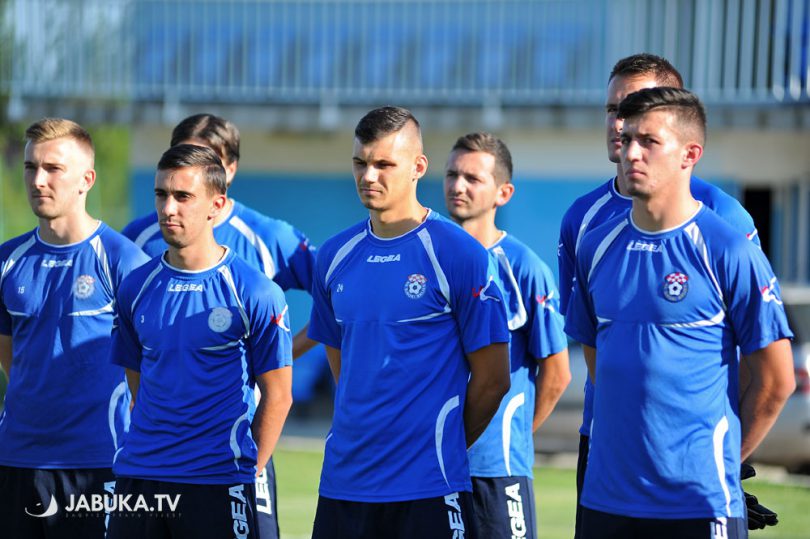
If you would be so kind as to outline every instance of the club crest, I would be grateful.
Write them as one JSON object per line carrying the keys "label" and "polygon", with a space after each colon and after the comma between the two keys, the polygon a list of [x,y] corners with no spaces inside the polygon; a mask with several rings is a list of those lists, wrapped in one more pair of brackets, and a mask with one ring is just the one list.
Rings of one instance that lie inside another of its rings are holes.
{"label": "club crest", "polygon": [[410,274],[404,286],[405,295],[412,299],[420,299],[425,293],[427,280],[422,274]]}
{"label": "club crest", "polygon": [[229,328],[231,324],[233,315],[229,309],[222,307],[216,307],[210,312],[208,319],[208,325],[211,330],[218,333],[223,332]]}
{"label": "club crest", "polygon": [[686,295],[688,291],[688,282],[689,278],[686,274],[679,272],[675,272],[668,274],[665,278],[663,289],[664,296],[668,301],[675,302],[681,301]]}
{"label": "club crest", "polygon": [[76,280],[73,286],[73,293],[76,298],[81,299],[87,299],[92,295],[95,289],[95,279],[89,275],[81,275]]}

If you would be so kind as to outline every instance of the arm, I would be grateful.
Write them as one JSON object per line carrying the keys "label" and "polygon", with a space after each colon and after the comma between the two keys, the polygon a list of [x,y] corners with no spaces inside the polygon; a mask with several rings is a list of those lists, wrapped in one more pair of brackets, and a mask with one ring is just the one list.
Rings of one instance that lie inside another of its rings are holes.
{"label": "arm", "polygon": [[257,446],[257,476],[263,471],[273,452],[292,404],[292,367],[288,366],[268,371],[257,377],[257,382],[262,396],[260,400],[251,426],[253,437]]}
{"label": "arm", "polygon": [[328,362],[336,384],[338,383],[340,374],[341,366],[341,350],[325,345],[326,354],[327,356]]}
{"label": "arm", "polygon": [[588,372],[591,383],[595,385],[596,367],[596,349],[592,347],[582,344],[583,354],[588,368]]}
{"label": "arm", "polygon": [[7,378],[10,378],[10,373],[13,355],[12,354],[12,339],[11,335],[6,335],[0,334],[0,365],[5,373]]}
{"label": "arm", "polygon": [[293,338],[293,360],[298,358],[318,344],[318,342],[311,339],[307,335],[309,324],[308,324],[298,332]]}
{"label": "arm", "polygon": [[508,392],[511,383],[510,378],[509,352],[507,343],[495,343],[468,354],[467,358],[470,366],[471,374],[467,387],[466,400],[464,412],[464,420],[467,448],[471,446],[483,432],[496,412],[504,395]]}
{"label": "arm", "polygon": [[740,416],[742,431],[741,459],[746,460],[764,438],[776,420],[787,399],[795,389],[795,381],[790,343],[787,339],[780,339],[763,348],[741,358],[750,368],[751,379],[740,404]]}
{"label": "arm", "polygon": [[564,349],[560,352],[553,354],[538,362],[538,373],[535,381],[536,391],[534,414],[532,430],[536,431],[545,421],[551,413],[571,380],[571,375],[569,364],[568,350]]}
{"label": "arm", "polygon": [[127,383],[128,384],[131,396],[130,410],[131,411],[135,404],[140,382],[140,372],[131,369],[126,367],[125,371]]}

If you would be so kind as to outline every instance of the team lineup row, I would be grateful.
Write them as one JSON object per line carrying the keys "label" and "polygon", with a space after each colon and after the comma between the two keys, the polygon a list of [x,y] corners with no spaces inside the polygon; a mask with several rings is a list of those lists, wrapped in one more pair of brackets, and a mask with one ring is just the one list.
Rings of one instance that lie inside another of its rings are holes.
{"label": "team lineup row", "polygon": [[[545,421],[570,381],[566,334],[583,345],[589,370],[578,467],[576,538],[688,537],[747,537],[747,529],[775,523],[775,515],[743,498],[740,467],[769,430],[794,386],[788,327],[776,278],[759,247],[753,220],[736,200],[691,174],[703,153],[706,126],[704,107],[665,58],[641,53],[618,61],[607,80],[606,143],[617,175],[570,206],[560,227],[559,290],[548,267],[528,247],[495,226],[495,215],[515,194],[509,149],[489,133],[471,133],[456,140],[445,165],[444,191],[449,220],[419,203],[416,186],[427,170],[419,122],[407,109],[386,106],[367,113],[356,126],[351,165],[360,201],[370,218],[338,233],[316,250],[303,233],[227,197],[239,160],[239,134],[234,125],[209,113],[189,117],[176,126],[155,175],[155,212],[134,221],[119,234],[86,213],[85,200],[95,181],[91,135],[69,119],[43,119],[26,130],[25,183],[39,227],[0,246],[0,360],[10,382],[0,423],[0,518],[13,537],[240,537],[279,537],[272,453],[291,405],[292,360],[317,343],[323,343],[336,384],[334,420],[326,441],[313,538],[415,537],[537,537],[532,486],[533,432]],[[292,337],[284,291],[293,288],[309,291],[314,301],[308,327]]]}

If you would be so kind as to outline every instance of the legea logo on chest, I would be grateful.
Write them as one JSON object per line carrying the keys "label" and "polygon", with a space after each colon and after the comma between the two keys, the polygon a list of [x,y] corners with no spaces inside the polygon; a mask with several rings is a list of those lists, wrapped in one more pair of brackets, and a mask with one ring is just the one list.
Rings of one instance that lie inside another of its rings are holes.
{"label": "legea logo on chest", "polygon": [[391,255],[370,255],[367,259],[367,263],[377,263],[396,262],[401,260],[400,254],[395,254]]}
{"label": "legea logo on chest", "polygon": [[203,285],[194,283],[170,283],[167,290],[169,292],[203,292]]}

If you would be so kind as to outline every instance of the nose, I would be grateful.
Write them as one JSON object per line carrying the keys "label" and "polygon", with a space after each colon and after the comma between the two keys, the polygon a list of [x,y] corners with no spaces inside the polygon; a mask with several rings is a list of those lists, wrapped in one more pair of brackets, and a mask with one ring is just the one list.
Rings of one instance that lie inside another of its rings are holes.
{"label": "nose", "polygon": [[612,125],[612,129],[617,135],[621,132],[623,125],[624,120],[617,117],[614,112],[611,121]]}
{"label": "nose", "polygon": [[361,179],[360,177],[362,183],[374,183],[378,181],[379,174],[376,168],[372,166],[368,166],[363,170],[361,174]]}
{"label": "nose", "polygon": [[40,188],[45,187],[47,183],[47,176],[44,170],[38,167],[32,172],[31,183],[32,187]]}
{"label": "nose", "polygon": [[632,162],[639,160],[641,154],[639,145],[636,141],[632,140],[622,144],[622,148],[621,152],[625,161]]}
{"label": "nose", "polygon": [[445,189],[448,194],[462,194],[464,190],[464,183],[460,177],[456,176],[456,177],[445,178]]}
{"label": "nose", "polygon": [[172,216],[176,214],[177,208],[177,204],[174,198],[170,195],[165,197],[156,197],[156,208],[159,214],[166,216]]}

